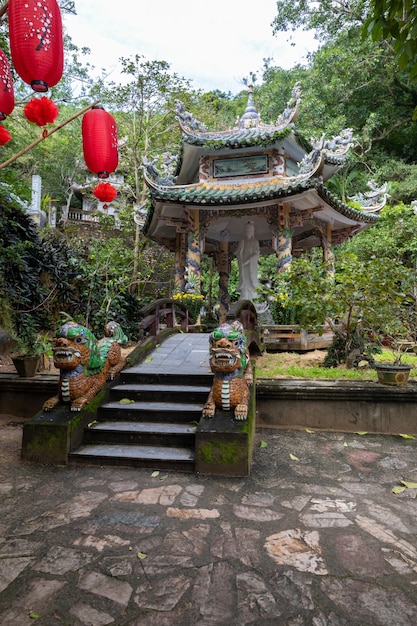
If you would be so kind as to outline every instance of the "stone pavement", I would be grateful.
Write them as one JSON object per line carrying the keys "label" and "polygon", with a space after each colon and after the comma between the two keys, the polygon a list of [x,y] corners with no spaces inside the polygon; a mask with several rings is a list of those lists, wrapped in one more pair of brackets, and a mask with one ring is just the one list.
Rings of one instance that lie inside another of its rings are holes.
{"label": "stone pavement", "polygon": [[251,474],[248,478],[230,479],[122,468],[80,467],[51,467],[27,464],[18,460],[22,425],[7,418],[0,427],[0,625],[5,626],[104,626],[110,624],[121,626],[241,626],[245,625],[326,626],[415,626],[417,622],[417,490],[410,485],[397,495],[391,489],[405,481],[417,481],[416,441],[399,437],[300,431],[258,430]]}

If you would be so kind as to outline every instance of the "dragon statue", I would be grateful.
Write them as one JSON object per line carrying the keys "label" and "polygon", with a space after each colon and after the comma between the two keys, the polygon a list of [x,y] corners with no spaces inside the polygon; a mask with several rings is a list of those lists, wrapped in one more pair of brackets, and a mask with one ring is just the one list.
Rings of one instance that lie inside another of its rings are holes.
{"label": "dragon statue", "polygon": [[105,384],[107,380],[111,380],[124,367],[124,361],[121,356],[121,350],[120,345],[128,340],[117,322],[109,322],[105,328],[105,337],[99,341],[86,327],[69,320],[59,328],[54,339],[53,352],[53,358],[55,367],[60,370],[59,386],[57,395],[45,401],[42,409],[49,411],[55,408],[61,401],[70,405],[72,411],[78,411],[91,401]]}
{"label": "dragon statue", "polygon": [[248,406],[250,394],[249,385],[253,384],[253,376],[243,326],[239,321],[235,320],[232,324],[222,324],[210,334],[210,366],[214,376],[213,384],[202,414],[206,418],[212,418],[217,408],[226,411],[234,410],[234,419],[239,420],[246,420],[248,413]]}

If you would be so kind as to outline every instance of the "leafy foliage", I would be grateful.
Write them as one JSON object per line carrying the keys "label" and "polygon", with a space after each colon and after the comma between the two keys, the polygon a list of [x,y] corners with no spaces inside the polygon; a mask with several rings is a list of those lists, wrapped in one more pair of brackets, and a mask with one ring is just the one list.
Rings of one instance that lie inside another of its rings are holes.
{"label": "leafy foliage", "polygon": [[401,69],[408,69],[411,78],[417,78],[417,19],[414,2],[407,0],[370,0],[371,10],[370,14],[365,22],[364,27],[372,36],[374,40],[391,39],[393,48],[398,64]]}

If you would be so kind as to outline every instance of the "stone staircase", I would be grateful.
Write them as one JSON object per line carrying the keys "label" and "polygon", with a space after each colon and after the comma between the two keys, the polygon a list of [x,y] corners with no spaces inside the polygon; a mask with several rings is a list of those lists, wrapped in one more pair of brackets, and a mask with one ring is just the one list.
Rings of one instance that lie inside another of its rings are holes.
{"label": "stone staircase", "polygon": [[95,420],[85,428],[83,442],[81,446],[69,454],[69,463],[75,463],[140,467],[147,467],[157,470],[195,471],[195,434],[199,420],[211,386],[212,376],[210,372],[180,373],[155,371],[151,372],[133,367],[122,371],[116,384],[110,388],[107,401],[99,407]]}

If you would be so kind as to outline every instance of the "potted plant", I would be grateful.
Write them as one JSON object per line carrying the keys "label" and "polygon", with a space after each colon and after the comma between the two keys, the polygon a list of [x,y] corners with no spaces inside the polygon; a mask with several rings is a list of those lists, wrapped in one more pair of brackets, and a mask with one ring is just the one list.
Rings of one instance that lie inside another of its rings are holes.
{"label": "potted plant", "polygon": [[402,296],[391,308],[392,315],[381,327],[378,341],[384,353],[384,361],[375,361],[373,366],[377,373],[379,383],[391,385],[402,385],[408,382],[409,377],[412,366],[403,362],[404,356],[409,349],[413,349],[416,345],[417,321],[417,313],[415,297],[410,294],[402,294]]}
{"label": "potted plant", "polygon": [[45,369],[45,361],[51,349],[51,343],[48,338],[48,334],[37,333],[30,324],[20,330],[19,335],[15,336],[16,344],[16,351],[12,353],[12,360],[17,372],[20,377],[34,377],[40,365]]}

